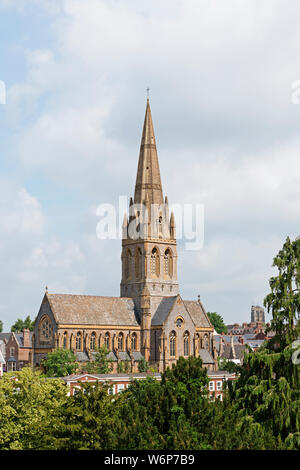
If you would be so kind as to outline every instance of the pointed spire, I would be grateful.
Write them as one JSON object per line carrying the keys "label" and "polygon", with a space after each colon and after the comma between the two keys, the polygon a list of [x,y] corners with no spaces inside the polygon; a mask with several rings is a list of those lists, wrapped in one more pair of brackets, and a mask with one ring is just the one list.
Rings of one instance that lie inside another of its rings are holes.
{"label": "pointed spire", "polygon": [[157,151],[152,117],[150,107],[149,98],[147,98],[147,103],[142,136],[141,140],[139,160],[136,181],[134,200],[135,203],[142,203],[146,198],[146,194],[148,194],[150,204],[164,204],[160,172]]}

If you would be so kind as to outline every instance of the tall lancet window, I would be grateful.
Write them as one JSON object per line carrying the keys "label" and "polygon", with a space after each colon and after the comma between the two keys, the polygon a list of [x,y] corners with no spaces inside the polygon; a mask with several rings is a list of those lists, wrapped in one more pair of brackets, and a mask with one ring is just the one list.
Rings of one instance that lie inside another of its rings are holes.
{"label": "tall lancet window", "polygon": [[189,356],[190,352],[190,336],[188,331],[187,330],[184,334],[184,356]]}
{"label": "tall lancet window", "polygon": [[158,248],[154,248],[151,253],[151,274],[158,277],[160,274],[160,260],[159,253],[157,249]]}
{"label": "tall lancet window", "polygon": [[140,279],[142,274],[142,253],[140,248],[137,248],[136,252],[135,253],[135,275],[137,279]]}
{"label": "tall lancet window", "polygon": [[173,274],[173,263],[172,254],[170,250],[171,249],[167,249],[164,254],[164,274],[167,276],[171,278]]}
{"label": "tall lancet window", "polygon": [[81,351],[82,349],[82,336],[80,332],[78,332],[76,336],[76,349],[77,351]]}
{"label": "tall lancet window", "polygon": [[90,350],[94,351],[96,348],[96,334],[97,333],[93,332],[90,338]]}
{"label": "tall lancet window", "polygon": [[133,333],[132,335],[131,342],[131,346],[133,351],[136,351],[137,349],[137,337],[136,333]]}
{"label": "tall lancet window", "polygon": [[176,355],[176,334],[173,330],[170,335],[169,342],[169,347],[170,357],[175,357]]}
{"label": "tall lancet window", "polygon": [[120,333],[118,337],[118,349],[119,351],[123,351],[124,349],[124,338],[123,333]]}
{"label": "tall lancet window", "polygon": [[132,255],[130,250],[127,250],[125,260],[125,278],[128,279],[131,277],[132,258]]}

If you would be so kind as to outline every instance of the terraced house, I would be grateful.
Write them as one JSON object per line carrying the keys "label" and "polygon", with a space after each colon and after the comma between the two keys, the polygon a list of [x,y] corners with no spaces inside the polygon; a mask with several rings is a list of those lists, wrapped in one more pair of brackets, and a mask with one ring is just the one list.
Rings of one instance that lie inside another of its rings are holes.
{"label": "terraced house", "polygon": [[132,373],[137,370],[139,361],[143,358],[159,372],[163,371],[177,361],[179,356],[200,356],[208,369],[216,370],[216,359],[213,336],[213,328],[200,300],[185,300],[180,296],[177,274],[176,228],[174,214],[169,214],[168,199],[163,194],[156,144],[149,100],[148,98],[141,141],[134,197],[130,199],[129,214],[124,219],[123,225],[122,256],[122,274],[120,290],[120,297],[57,294],[46,292],[36,319],[33,339],[34,349],[34,364],[38,365],[48,352],[56,348],[68,348],[75,352],[78,360],[83,362],[92,360],[95,350],[105,344],[116,367],[120,361],[130,361]]}

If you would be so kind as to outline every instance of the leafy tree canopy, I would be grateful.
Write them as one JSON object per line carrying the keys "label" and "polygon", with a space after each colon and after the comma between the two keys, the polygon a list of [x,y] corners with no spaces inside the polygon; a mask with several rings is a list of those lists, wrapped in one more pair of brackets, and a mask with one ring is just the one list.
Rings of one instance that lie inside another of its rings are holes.
{"label": "leafy tree canopy", "polygon": [[64,349],[57,349],[52,352],[47,354],[47,358],[43,359],[42,366],[44,367],[46,376],[51,377],[63,377],[72,374],[77,370],[78,366],[75,355],[72,350]]}
{"label": "leafy tree canopy", "polygon": [[0,381],[0,421],[1,425],[0,440],[0,450],[44,449],[51,448],[49,441],[51,435],[59,429],[61,417],[61,412],[67,400],[67,388],[59,379],[44,379],[39,372],[33,372],[30,367],[25,367],[19,372],[9,373],[5,373]]}
{"label": "leafy tree canopy", "polygon": [[218,334],[221,334],[222,332],[226,334],[227,332],[227,328],[222,317],[222,316],[215,312],[207,312],[207,314],[209,318],[210,321]]}
{"label": "leafy tree canopy", "polygon": [[96,349],[94,357],[94,359],[83,366],[84,371],[87,371],[88,373],[107,374],[111,372],[112,370],[112,362],[108,357],[109,351],[105,345],[104,345],[100,348]]}
{"label": "leafy tree canopy", "polygon": [[25,329],[30,329],[28,330],[33,331],[34,327],[34,321],[31,320],[29,315],[24,319],[26,320],[18,319],[15,323],[11,328],[11,332],[21,332]]}

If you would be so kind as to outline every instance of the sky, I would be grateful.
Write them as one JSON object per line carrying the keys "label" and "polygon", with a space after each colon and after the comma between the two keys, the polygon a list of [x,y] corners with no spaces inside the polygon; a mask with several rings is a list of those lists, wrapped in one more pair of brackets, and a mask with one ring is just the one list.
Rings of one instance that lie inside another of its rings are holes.
{"label": "sky", "polygon": [[178,276],[183,299],[196,300],[199,293],[206,311],[219,312],[227,323],[250,321],[251,305],[261,304],[269,289],[269,278],[277,273],[272,266],[273,259],[288,236],[293,239],[300,234],[300,104],[292,96],[300,76],[300,31],[299,27],[300,1],[264,0],[150,0],[0,0],[0,80],[6,85],[6,104],[0,104],[0,315],[6,332],[17,319],[37,316],[46,285],[49,292],[114,296],[119,296],[121,275],[121,240],[99,240],[96,235],[98,218],[95,211],[100,204],[117,204],[120,195],[133,196],[146,99],[146,88],[150,86],[150,101],[156,137],[163,188],[171,204],[202,204],[204,208],[204,244],[199,251],[188,251],[182,241],[178,241]]}

